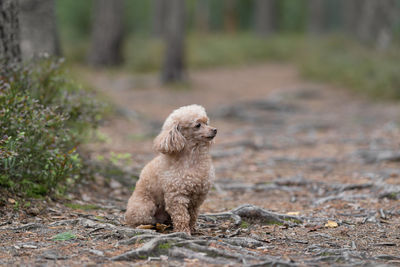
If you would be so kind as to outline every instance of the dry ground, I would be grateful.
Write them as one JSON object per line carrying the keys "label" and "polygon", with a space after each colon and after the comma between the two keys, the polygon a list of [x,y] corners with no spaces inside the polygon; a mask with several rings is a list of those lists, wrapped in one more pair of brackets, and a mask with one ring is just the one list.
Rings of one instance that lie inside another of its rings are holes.
{"label": "dry ground", "polygon": [[[65,201],[36,203],[35,207],[17,211],[4,207],[0,219],[0,264],[7,265],[122,265],[156,265],[196,266],[204,264],[227,265],[279,266],[400,264],[400,180],[399,119],[400,109],[397,104],[371,102],[340,88],[303,81],[293,67],[279,63],[230,69],[217,69],[193,72],[190,78],[190,88],[161,88],[154,76],[133,76],[118,73],[84,72],[85,79],[115,105],[117,113],[100,128],[97,141],[87,146],[92,158],[105,163],[108,159],[124,168],[128,176],[110,171],[104,176],[97,175],[94,180],[80,186],[78,192],[71,194],[69,204]],[[124,226],[121,219],[125,205],[134,184],[133,176],[153,157],[152,140],[166,117],[174,108],[194,103],[205,106],[218,133],[212,152],[217,177],[214,186],[200,212],[205,214],[232,211],[232,213],[200,217],[197,234],[193,237],[169,234],[172,230],[166,229],[160,234],[150,230],[133,230]],[[242,210],[256,208],[248,206],[232,210],[244,204],[252,204],[270,212]]]}

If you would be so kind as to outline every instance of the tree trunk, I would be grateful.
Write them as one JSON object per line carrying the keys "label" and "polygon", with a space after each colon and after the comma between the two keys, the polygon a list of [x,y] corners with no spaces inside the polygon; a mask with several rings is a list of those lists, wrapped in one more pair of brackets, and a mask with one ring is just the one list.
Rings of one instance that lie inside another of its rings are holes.
{"label": "tree trunk", "polygon": [[234,0],[224,0],[224,25],[225,31],[227,31],[229,33],[235,33],[237,30],[237,10],[236,1]]}
{"label": "tree trunk", "polygon": [[326,18],[325,5],[325,1],[323,0],[309,0],[308,3],[309,4],[308,9],[309,12],[308,17],[308,32],[312,34],[319,34],[323,33],[326,29],[326,23],[325,16]]}
{"label": "tree trunk", "polygon": [[342,9],[343,25],[344,31],[352,35],[356,34],[359,22],[360,16],[360,9],[362,1],[358,0],[342,0]]}
{"label": "tree trunk", "polygon": [[20,44],[19,35],[19,22],[18,15],[19,11],[18,2],[14,0],[0,0],[0,73],[7,69],[15,63],[19,63],[21,60]]}
{"label": "tree trunk", "polygon": [[167,0],[153,0],[153,32],[155,36],[162,36],[164,32],[165,28],[166,9],[168,4]]}
{"label": "tree trunk", "polygon": [[255,12],[254,17],[255,29],[258,34],[262,36],[266,36],[276,31],[277,25],[277,0],[256,0],[255,5]]}
{"label": "tree trunk", "polygon": [[210,13],[209,0],[197,0],[196,5],[195,18],[196,24],[196,28],[198,32],[205,33],[209,31],[209,25]]}
{"label": "tree trunk", "polygon": [[20,15],[19,13],[20,27],[21,51],[23,59],[28,59],[41,53],[45,53],[52,55],[60,56],[61,52],[59,38],[56,23],[55,8],[55,4],[54,0],[20,0]]}
{"label": "tree trunk", "polygon": [[121,52],[123,36],[123,22],[122,20],[124,8],[124,0],[95,0],[94,13],[92,29],[92,41],[91,48],[88,59],[89,64],[96,66],[108,66],[117,65],[122,62]]}
{"label": "tree trunk", "polygon": [[397,5],[396,0],[381,0],[377,1],[373,0],[363,0],[361,8],[361,15],[360,22],[358,30],[358,36],[361,41],[368,43],[374,44],[379,50],[385,49],[389,46],[393,38],[395,24],[398,19],[399,14],[399,10]]}
{"label": "tree trunk", "polygon": [[168,2],[169,4],[166,10],[165,38],[166,44],[166,51],[162,74],[162,82],[167,83],[171,82],[175,82],[184,80],[185,76],[185,65],[184,58],[185,50],[184,46],[185,24],[185,0],[169,0]]}

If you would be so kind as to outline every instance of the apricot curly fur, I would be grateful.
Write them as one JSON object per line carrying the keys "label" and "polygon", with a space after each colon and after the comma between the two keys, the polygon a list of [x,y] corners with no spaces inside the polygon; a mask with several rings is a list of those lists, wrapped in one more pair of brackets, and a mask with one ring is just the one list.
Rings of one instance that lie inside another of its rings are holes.
{"label": "apricot curly fur", "polygon": [[218,130],[208,125],[209,119],[203,107],[199,105],[190,105],[174,110],[165,121],[161,131],[154,141],[154,149],[160,153],[143,168],[133,193],[128,202],[125,220],[128,225],[134,227],[144,224],[167,223],[171,220],[175,231],[190,234],[194,231],[200,205],[204,202],[210,187],[211,181],[215,176],[209,149]]}

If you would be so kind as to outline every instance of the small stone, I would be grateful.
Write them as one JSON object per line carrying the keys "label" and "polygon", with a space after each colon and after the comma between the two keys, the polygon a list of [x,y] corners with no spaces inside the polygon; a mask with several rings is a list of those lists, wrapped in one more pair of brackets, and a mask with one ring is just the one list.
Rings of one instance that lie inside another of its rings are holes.
{"label": "small stone", "polygon": [[117,189],[122,187],[121,183],[119,183],[119,182],[115,180],[111,180],[110,184],[109,184],[112,189]]}
{"label": "small stone", "polygon": [[82,194],[81,197],[82,195],[82,200],[86,202],[87,202],[91,201],[91,197],[90,196],[86,194]]}
{"label": "small stone", "polygon": [[81,219],[81,225],[88,228],[93,228],[97,226],[98,224],[95,222],[89,219]]}
{"label": "small stone", "polygon": [[168,260],[168,256],[164,255],[160,255],[161,262],[162,261],[167,261]]}
{"label": "small stone", "polygon": [[69,257],[59,255],[56,251],[52,250],[47,250],[49,251],[45,251],[42,256],[44,257],[42,258],[53,260],[57,260],[66,259]]}
{"label": "small stone", "polygon": [[94,249],[89,249],[88,251],[93,254],[97,255],[98,256],[102,256],[100,257],[104,256],[104,253],[102,251]]}
{"label": "small stone", "polygon": [[38,208],[34,207],[30,208],[27,210],[27,213],[31,215],[36,216],[40,213],[40,210]]}
{"label": "small stone", "polygon": [[37,249],[38,247],[34,245],[26,244],[24,244],[23,246],[22,244],[22,248]]}

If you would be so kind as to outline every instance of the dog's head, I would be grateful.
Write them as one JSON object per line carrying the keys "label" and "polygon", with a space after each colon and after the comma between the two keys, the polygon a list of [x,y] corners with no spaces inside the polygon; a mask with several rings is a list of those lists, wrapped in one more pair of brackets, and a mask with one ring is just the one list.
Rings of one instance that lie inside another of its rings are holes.
{"label": "dog's head", "polygon": [[209,123],[209,119],[203,107],[199,105],[188,105],[175,110],[170,114],[164,123],[161,133],[154,140],[154,149],[165,154],[171,154],[180,152],[186,147],[192,148],[201,145],[209,145],[217,133],[217,129],[208,125]]}

